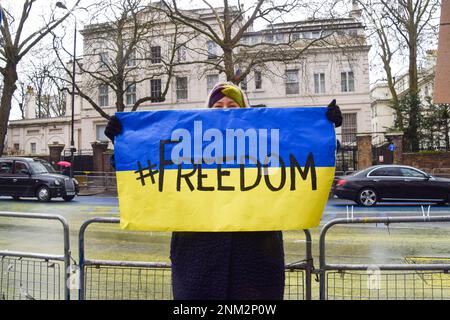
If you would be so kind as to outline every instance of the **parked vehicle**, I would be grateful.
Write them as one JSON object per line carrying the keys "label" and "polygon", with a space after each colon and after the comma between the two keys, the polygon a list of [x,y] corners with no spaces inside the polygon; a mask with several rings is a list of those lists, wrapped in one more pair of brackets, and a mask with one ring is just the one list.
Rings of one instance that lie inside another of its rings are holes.
{"label": "parked vehicle", "polygon": [[66,201],[72,201],[79,192],[79,188],[77,180],[57,173],[50,163],[41,159],[37,159],[21,157],[5,157],[0,159],[0,196],[10,196],[17,200],[21,197],[37,197],[39,201],[47,202],[54,198],[62,198]]}
{"label": "parked vehicle", "polygon": [[442,204],[449,203],[450,199],[450,179],[434,177],[416,168],[407,166],[391,165],[380,165],[371,167],[362,171],[357,172],[351,175],[337,178],[334,187],[334,193],[338,198],[351,200],[368,207],[376,205],[380,201],[409,201],[432,202]]}

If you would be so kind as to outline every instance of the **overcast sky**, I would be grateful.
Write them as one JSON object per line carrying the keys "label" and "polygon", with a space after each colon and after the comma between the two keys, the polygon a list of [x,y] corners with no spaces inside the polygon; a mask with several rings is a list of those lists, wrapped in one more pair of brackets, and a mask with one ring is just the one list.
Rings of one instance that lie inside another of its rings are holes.
{"label": "overcast sky", "polygon": [[[31,12],[31,15],[26,24],[25,34],[32,32],[41,26],[46,16],[48,20],[49,14],[56,4],[57,0],[37,0]],[[16,19],[19,19],[24,0],[0,0],[0,4],[6,9],[13,14]],[[200,8],[205,6],[202,0],[182,0],[183,8]],[[372,84],[376,83],[383,75],[379,68],[371,69],[370,80]],[[87,20],[87,12],[82,10],[77,10],[75,14],[81,27]],[[406,70],[405,60],[403,59],[394,64],[393,69],[398,74]],[[69,34],[73,34],[74,20],[71,16],[64,26]],[[349,0],[346,6],[341,6],[336,9],[341,15],[348,15],[351,1]],[[291,13],[289,20],[298,20],[306,18],[301,12]],[[97,2],[95,0],[81,0],[80,7],[86,7]],[[18,119],[20,115],[18,108],[14,106],[12,112],[11,119]],[[70,9],[76,2],[76,0],[61,0]],[[223,6],[223,0],[208,0],[214,6]],[[79,56],[83,52],[81,36],[79,34],[78,49]],[[20,66],[20,72],[30,67],[26,59]],[[255,29],[259,29],[265,26],[265,21],[260,21],[255,24]],[[427,49],[436,48],[437,42],[436,40],[430,42]],[[68,36],[67,41],[67,49],[71,48],[72,39]],[[245,4],[254,4],[254,1],[248,0],[240,0]],[[64,10],[58,8],[57,15],[64,15]],[[325,14],[330,11],[326,8],[322,9]],[[374,53],[372,49],[370,60],[372,60]],[[237,1],[230,0],[229,3],[232,4]],[[32,59],[34,55],[29,55],[28,58]],[[47,43],[50,43],[51,39],[47,39]],[[32,53],[39,55],[39,52]]]}

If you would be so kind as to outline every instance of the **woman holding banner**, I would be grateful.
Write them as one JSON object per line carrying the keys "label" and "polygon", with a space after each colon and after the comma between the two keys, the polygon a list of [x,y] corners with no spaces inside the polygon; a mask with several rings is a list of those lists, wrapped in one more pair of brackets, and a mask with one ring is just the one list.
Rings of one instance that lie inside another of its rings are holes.
{"label": "woman holding banner", "polygon": [[[218,233],[206,232],[174,232],[172,236],[170,257],[172,264],[172,277],[173,295],[176,300],[283,300],[285,280],[283,239],[281,230],[268,232],[222,232]],[[231,83],[219,83],[211,92],[207,101],[207,108],[248,108],[249,104],[245,94],[238,87]],[[334,99],[328,107],[327,116],[338,128],[342,123],[342,114]],[[122,125],[114,115],[109,122],[105,133],[113,142],[116,135],[120,134]]]}

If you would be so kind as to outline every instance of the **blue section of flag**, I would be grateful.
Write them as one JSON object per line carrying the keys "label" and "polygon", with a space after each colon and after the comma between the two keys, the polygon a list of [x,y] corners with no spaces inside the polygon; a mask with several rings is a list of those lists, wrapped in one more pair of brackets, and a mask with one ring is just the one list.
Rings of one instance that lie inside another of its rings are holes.
{"label": "blue section of flag", "polygon": [[[263,108],[229,109],[174,110],[116,113],[123,127],[122,134],[116,137],[115,147],[116,169],[120,171],[128,171],[137,170],[137,162],[141,162],[146,167],[148,162],[159,165],[160,161],[160,140],[171,140],[173,130],[184,129],[189,131],[194,140],[194,124],[201,121],[203,132],[209,129],[218,129],[226,138],[226,129],[241,129],[245,131],[249,129],[264,130],[279,130],[279,148],[280,156],[286,167],[290,167],[290,158],[292,154],[301,166],[305,165],[309,155],[313,154],[316,167],[335,167],[335,159],[336,140],[334,126],[326,117],[326,108]],[[165,159],[170,159],[172,148],[175,144],[166,145]],[[193,158],[199,158],[199,153],[195,151],[194,141],[192,144]],[[223,164],[224,168],[238,168],[239,164]],[[202,165],[204,169],[217,168],[216,164]],[[202,146],[203,151],[211,142],[203,141]],[[166,166],[166,169],[176,169],[178,165]],[[258,150],[245,150],[247,152],[259,154]],[[271,136],[269,136],[267,145],[271,145]],[[183,164],[184,168],[192,167],[192,165]],[[244,166],[249,167],[254,166],[252,162]],[[258,159],[262,164],[264,159]]]}

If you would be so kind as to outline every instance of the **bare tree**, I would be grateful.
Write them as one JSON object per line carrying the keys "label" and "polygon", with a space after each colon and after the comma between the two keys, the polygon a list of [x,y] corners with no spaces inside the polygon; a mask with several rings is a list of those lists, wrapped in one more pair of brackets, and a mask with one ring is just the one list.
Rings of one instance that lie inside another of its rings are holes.
{"label": "bare tree", "polygon": [[[19,18],[17,19],[9,12],[2,8],[3,22],[0,28],[3,41],[3,46],[0,50],[0,59],[1,63],[0,72],[3,76],[3,86],[0,105],[0,155],[3,153],[8,122],[11,109],[11,102],[17,87],[18,76],[17,67],[22,60],[30,51],[34,47],[61,24],[70,14],[69,12],[62,16],[55,15],[55,10],[52,9],[49,16],[41,27],[35,29],[29,26],[28,22],[34,5],[38,2],[44,2],[37,0],[24,0],[22,10]],[[75,3],[74,9],[77,6],[80,0]]]}
{"label": "bare tree", "polygon": [[36,105],[36,118],[42,118],[57,117],[64,116],[66,112],[66,92],[60,89],[66,84],[62,81],[63,75],[60,69],[55,67],[57,61],[52,61],[46,62],[44,58],[38,62],[36,61],[31,61],[26,77],[28,85],[33,91]]}
{"label": "bare tree", "polygon": [[[387,82],[392,95],[392,105],[396,112],[398,129],[404,131],[409,147],[412,151],[417,151],[419,147],[420,113],[420,102],[418,96],[419,84],[418,60],[424,44],[428,42],[429,38],[435,38],[438,26],[436,14],[440,5],[440,0],[398,0],[394,1],[382,0],[356,0],[364,9],[366,20],[375,38],[381,60],[382,60]],[[407,94],[410,97],[405,97],[408,101],[409,108],[406,116],[401,112],[399,95],[395,87],[395,80],[392,70],[392,64],[395,56],[406,52],[408,59],[408,76],[409,86]]]}
{"label": "bare tree", "polygon": [[[163,37],[167,23],[161,13],[150,9],[145,0],[103,0],[89,8],[90,16],[90,23],[82,32],[85,38],[84,57],[77,61],[77,68],[83,80],[75,84],[75,94],[83,98],[102,116],[108,119],[109,115],[103,108],[110,104],[98,100],[98,93],[101,88],[113,92],[116,111],[121,112],[128,107],[135,112],[142,104],[149,101],[156,102],[164,101],[172,78],[178,50],[184,43],[180,42],[178,25],[174,25],[167,38]],[[167,77],[165,82],[155,94],[136,99],[137,85],[153,79],[159,79],[163,76]],[[67,75],[65,82],[69,82],[73,72],[64,64],[60,49],[64,49],[60,39],[55,38],[54,47],[58,58]],[[167,44],[163,47],[154,45],[156,38],[161,39]],[[71,93],[68,85],[61,89]]]}
{"label": "bare tree", "polygon": [[[346,41],[340,43],[337,39],[333,24],[333,9],[325,13],[324,6],[331,8],[340,0],[330,1],[312,1],[288,0],[274,1],[260,0],[246,3],[247,7],[239,1],[234,1],[223,0],[223,6],[219,8],[214,7],[211,1],[202,0],[204,4],[214,17],[215,21],[214,25],[202,18],[203,10],[184,10],[179,7],[181,1],[172,0],[168,1],[162,0],[159,9],[165,13],[171,21],[185,26],[208,40],[207,46],[199,47],[190,46],[187,48],[205,57],[199,61],[185,62],[181,64],[202,64],[221,73],[225,74],[227,80],[239,84],[255,69],[267,69],[265,64],[273,62],[281,62],[286,63],[299,60],[307,50],[313,47],[327,47],[331,45],[335,48],[345,43],[345,47],[351,44]],[[298,31],[302,24],[298,23],[285,24],[283,32],[286,36],[282,38],[277,36],[277,22],[283,22],[288,18],[300,13],[308,12],[309,18],[308,23],[313,23],[320,11],[327,19],[328,27],[309,37],[303,37]],[[253,42],[252,36],[253,26],[256,21],[264,21],[268,27],[260,33],[260,38]]]}
{"label": "bare tree", "polygon": [[391,26],[397,30],[396,34],[401,38],[403,46],[407,49],[409,60],[408,68],[409,70],[409,91],[411,95],[418,95],[418,56],[421,44],[425,40],[427,36],[435,34],[438,27],[436,13],[440,6],[440,0],[399,0],[395,1],[379,0],[386,14],[386,18],[391,21]]}
{"label": "bare tree", "polygon": [[21,119],[26,119],[26,108],[28,107],[29,99],[29,89],[24,82],[18,80],[17,85],[17,89],[15,93],[14,94],[13,99],[17,104],[18,107],[21,114]]}
{"label": "bare tree", "polygon": [[392,20],[387,17],[388,13],[383,7],[379,0],[357,0],[353,2],[361,6],[363,15],[369,35],[372,41],[376,55],[381,61],[385,75],[385,79],[392,97],[391,107],[394,109],[396,116],[398,129],[402,131],[404,130],[403,121],[403,114],[399,104],[399,99],[395,81],[395,75],[392,68],[393,66],[393,61],[397,54],[400,53],[400,46],[395,35],[395,28],[392,24]]}
{"label": "bare tree", "polygon": [[36,118],[46,118],[50,117],[50,110],[49,106],[50,102],[50,96],[49,92],[51,89],[50,66],[46,64],[40,64],[32,63],[32,67],[30,68],[30,72],[27,76],[28,81],[33,88],[36,102]]}

